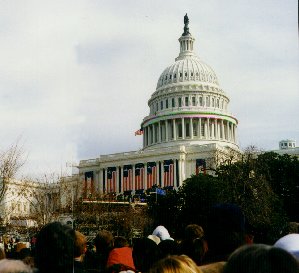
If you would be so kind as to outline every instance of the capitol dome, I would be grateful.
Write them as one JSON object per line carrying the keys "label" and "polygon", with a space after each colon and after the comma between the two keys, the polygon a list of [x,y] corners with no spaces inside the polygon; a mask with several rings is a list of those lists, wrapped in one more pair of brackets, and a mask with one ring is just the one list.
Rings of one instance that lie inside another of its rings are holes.
{"label": "capitol dome", "polygon": [[211,67],[205,63],[195,56],[188,57],[182,58],[175,60],[177,61],[165,69],[159,78],[157,85],[157,89],[162,87],[163,88],[169,85],[175,84],[196,83],[201,83],[214,85],[215,87],[219,87],[218,79],[215,73]]}
{"label": "capitol dome", "polygon": [[180,47],[179,55],[173,64],[164,69],[158,80],[155,92],[151,96],[148,102],[150,110],[149,115],[144,118],[141,127],[143,134],[143,145],[144,149],[160,146],[195,145],[201,145],[215,143],[225,146],[238,149],[236,133],[238,121],[229,111],[229,99],[220,86],[216,74],[211,67],[199,58],[194,51],[194,46],[195,38],[190,34],[188,25],[189,20],[186,14],[184,20],[184,32],[179,39]]}

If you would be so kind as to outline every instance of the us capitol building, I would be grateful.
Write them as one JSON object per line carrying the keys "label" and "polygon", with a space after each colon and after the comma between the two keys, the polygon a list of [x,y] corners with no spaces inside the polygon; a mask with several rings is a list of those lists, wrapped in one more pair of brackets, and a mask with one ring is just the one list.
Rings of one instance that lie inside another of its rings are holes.
{"label": "us capitol building", "polygon": [[196,54],[194,50],[195,39],[189,31],[189,20],[186,13],[184,20],[184,31],[179,40],[179,54],[174,63],[167,67],[162,73],[158,80],[156,89],[148,100],[149,114],[143,118],[140,129],[134,134],[143,135],[143,149],[136,151],[105,155],[102,155],[95,159],[81,160],[79,164],[79,178],[83,185],[83,195],[88,196],[98,193],[102,194],[132,192],[138,193],[155,185],[177,188],[182,185],[184,180],[194,174],[202,172],[209,172],[211,165],[215,164],[216,157],[228,155],[231,151],[238,152],[237,131],[238,120],[229,112],[229,97],[220,86],[217,76],[211,67],[202,61]]}

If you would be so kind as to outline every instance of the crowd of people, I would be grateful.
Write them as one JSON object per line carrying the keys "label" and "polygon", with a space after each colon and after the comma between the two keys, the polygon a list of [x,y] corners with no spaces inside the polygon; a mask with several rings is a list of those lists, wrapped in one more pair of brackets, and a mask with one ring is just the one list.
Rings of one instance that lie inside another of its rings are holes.
{"label": "crowd of people", "polygon": [[90,246],[87,241],[85,236],[80,232],[58,222],[49,223],[40,230],[30,248],[23,247],[16,256],[9,255],[0,247],[0,273],[116,273],[123,272],[132,273],[136,272],[147,273],[247,273],[299,273],[299,234],[290,234],[283,237],[273,245],[255,244],[253,235],[246,229],[246,220],[241,210],[236,206],[223,204],[214,207],[210,214],[206,230],[196,224],[187,225],[183,237],[179,239],[172,237],[165,226],[159,225],[149,234],[142,238],[136,238],[131,245],[126,237],[114,236],[110,231],[100,230]]}

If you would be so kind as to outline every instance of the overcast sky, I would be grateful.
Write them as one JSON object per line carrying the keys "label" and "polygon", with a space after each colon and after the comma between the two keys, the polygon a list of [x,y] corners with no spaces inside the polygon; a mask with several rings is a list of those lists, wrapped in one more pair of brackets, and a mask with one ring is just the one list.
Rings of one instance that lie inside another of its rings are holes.
{"label": "overcast sky", "polygon": [[0,148],[4,149],[19,138],[28,157],[22,174],[58,172],[67,172],[66,162],[78,162],[82,159],[94,158],[104,154],[136,150],[142,148],[142,137],[134,136],[142,120],[149,112],[147,101],[155,90],[157,81],[163,70],[173,63],[179,52],[178,39],[183,31],[183,16],[188,12],[190,32],[195,38],[195,50],[203,61],[209,64],[217,74],[221,86],[230,98],[230,110],[239,121],[238,134],[241,149],[253,144],[265,150],[278,148],[278,142],[283,139],[296,139],[299,143],[298,49],[297,0],[229,0],[189,1],[174,0],[170,1],[128,0],[109,1],[91,0],[24,1],[0,0],[0,119],[1,123]]}

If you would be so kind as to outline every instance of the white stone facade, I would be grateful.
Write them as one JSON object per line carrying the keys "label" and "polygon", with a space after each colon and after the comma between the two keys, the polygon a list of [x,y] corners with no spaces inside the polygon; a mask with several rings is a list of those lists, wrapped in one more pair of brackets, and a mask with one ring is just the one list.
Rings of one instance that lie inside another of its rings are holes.
{"label": "white stone facade", "polygon": [[143,135],[143,150],[107,155],[102,155],[97,158],[88,160],[81,160],[79,166],[79,179],[83,185],[83,196],[87,197],[99,193],[122,193],[126,191],[132,191],[145,190],[155,184],[165,187],[170,186],[176,188],[182,185],[183,181],[190,176],[199,172],[203,172],[214,164],[217,155],[226,156],[232,151],[239,152],[237,137],[238,120],[229,112],[229,98],[219,85],[218,79],[212,68],[199,59],[193,49],[195,40],[189,32],[180,36],[180,52],[174,63],[166,68],[158,79],[157,87],[148,102],[149,109],[149,115],[144,118],[141,124],[141,131]]}

